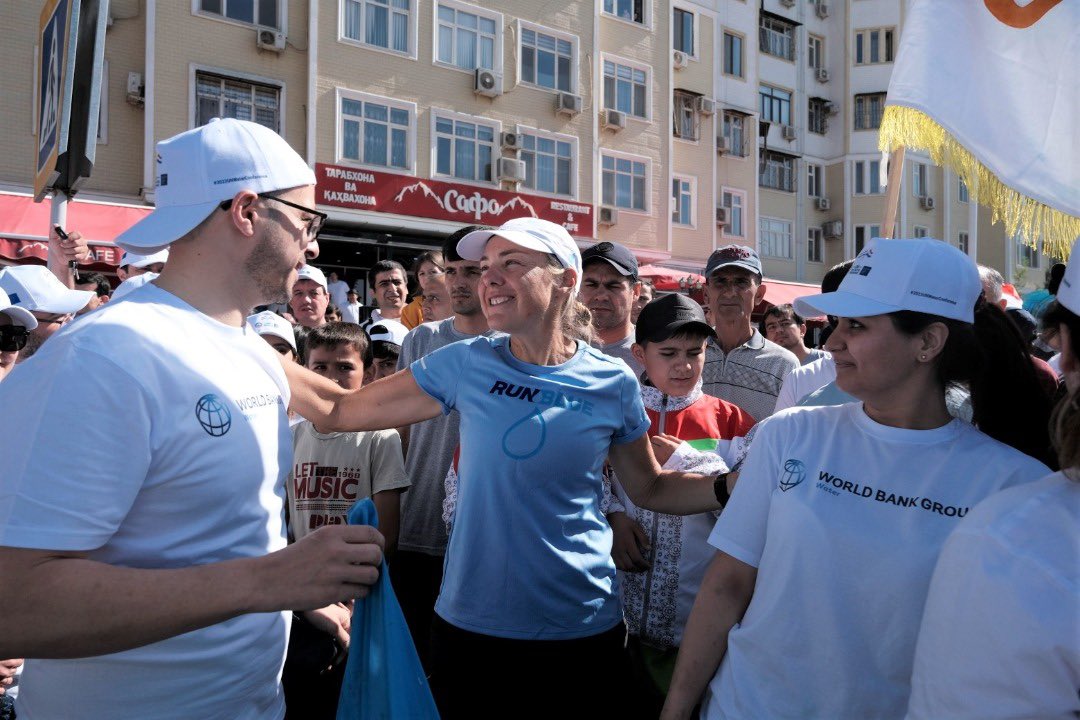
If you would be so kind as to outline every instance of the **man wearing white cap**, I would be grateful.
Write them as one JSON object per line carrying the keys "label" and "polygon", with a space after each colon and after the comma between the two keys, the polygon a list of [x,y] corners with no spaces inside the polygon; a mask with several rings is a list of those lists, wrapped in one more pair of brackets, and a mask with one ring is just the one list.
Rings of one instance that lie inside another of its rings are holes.
{"label": "man wearing white cap", "polygon": [[37,327],[31,333],[20,355],[19,362],[23,362],[35,354],[44,343],[90,301],[94,292],[73,290],[66,287],[43,265],[11,266],[0,273],[0,291],[6,294],[11,305],[27,309],[37,320]]}
{"label": "man wearing white cap", "polygon": [[0,382],[4,379],[12,369],[17,361],[20,351],[25,347],[30,333],[38,326],[38,322],[31,312],[24,308],[11,305],[6,293],[0,291]]}
{"label": "man wearing white cap", "polygon": [[121,281],[149,272],[160,273],[168,260],[169,249],[167,248],[148,254],[141,254],[127,251],[123,252],[117,271],[117,274]]}
{"label": "man wearing white cap", "polygon": [[293,316],[299,325],[311,329],[321,326],[326,323],[325,315],[329,300],[326,277],[320,269],[311,265],[304,265],[297,271],[297,280],[294,284],[289,302],[289,306]]}
{"label": "man wearing white cap", "polygon": [[253,122],[218,120],[157,144],[156,210],[115,240],[125,250],[151,253],[171,245],[170,259],[160,277],[59,334],[22,370],[0,385],[0,455],[5,461],[0,486],[0,602],[6,614],[0,657],[28,657],[16,711],[28,718],[231,718],[278,720],[284,715],[280,677],[291,610],[316,608],[364,595],[377,576],[381,538],[372,527],[327,527],[286,548],[282,519],[285,477],[291,464],[292,443],[285,411],[290,397],[279,359],[245,321],[250,307],[287,299],[309,241],[317,235],[325,216],[313,208],[315,175],[281,136]]}

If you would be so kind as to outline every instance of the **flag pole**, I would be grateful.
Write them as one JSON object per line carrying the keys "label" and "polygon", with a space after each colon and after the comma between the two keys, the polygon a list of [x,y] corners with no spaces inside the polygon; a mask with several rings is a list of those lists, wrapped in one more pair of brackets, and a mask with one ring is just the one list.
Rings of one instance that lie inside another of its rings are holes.
{"label": "flag pole", "polygon": [[881,228],[881,237],[891,239],[895,237],[895,227],[900,198],[900,193],[903,176],[903,167],[906,148],[902,145],[890,153],[886,193],[886,200],[884,221]]}

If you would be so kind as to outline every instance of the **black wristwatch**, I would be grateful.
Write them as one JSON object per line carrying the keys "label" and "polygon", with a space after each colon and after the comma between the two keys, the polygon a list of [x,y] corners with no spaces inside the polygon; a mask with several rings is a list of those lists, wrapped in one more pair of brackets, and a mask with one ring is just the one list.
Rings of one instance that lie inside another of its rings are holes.
{"label": "black wristwatch", "polygon": [[721,508],[725,507],[730,498],[727,486],[727,481],[730,471],[717,475],[713,485],[714,493],[717,500],[720,504]]}

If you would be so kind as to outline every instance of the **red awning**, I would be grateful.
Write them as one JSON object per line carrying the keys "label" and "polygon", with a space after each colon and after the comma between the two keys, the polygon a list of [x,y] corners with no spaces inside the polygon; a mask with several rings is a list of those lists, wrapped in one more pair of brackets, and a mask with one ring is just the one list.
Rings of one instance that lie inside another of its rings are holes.
{"label": "red awning", "polygon": [[794,303],[795,298],[811,295],[820,294],[821,290],[819,285],[807,284],[776,280],[765,278],[766,291],[764,299],[755,309],[755,314],[763,312],[770,306]]}
{"label": "red awning", "polygon": [[[34,203],[31,196],[9,193],[0,193],[0,257],[18,263],[28,262],[33,263],[47,260],[50,207],[48,202]],[[112,243],[113,239],[152,211],[151,207],[145,207],[78,200],[72,200],[68,206],[67,230],[79,230],[90,244],[96,261],[87,265],[87,269],[112,270],[118,265],[122,251]]]}
{"label": "red awning", "polygon": [[692,286],[700,286],[704,284],[705,278],[699,274],[653,265],[639,266],[639,277],[648,279],[655,288],[662,291],[673,291],[686,290],[685,286],[680,286],[680,279]]}

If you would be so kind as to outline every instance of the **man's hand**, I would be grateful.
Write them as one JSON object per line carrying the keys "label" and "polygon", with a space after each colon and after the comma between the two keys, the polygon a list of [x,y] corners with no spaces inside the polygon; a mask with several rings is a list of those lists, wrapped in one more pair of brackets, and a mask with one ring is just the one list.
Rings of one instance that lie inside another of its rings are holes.
{"label": "man's hand", "polygon": [[342,603],[335,603],[322,608],[302,612],[303,616],[316,628],[330,635],[335,636],[340,645],[345,648],[349,648],[352,611],[349,605]]}
{"label": "man's hand", "polygon": [[650,568],[650,564],[646,556],[650,550],[647,534],[640,524],[622,512],[614,512],[607,516],[613,532],[613,538],[612,557],[617,569],[627,572],[644,572]]}
{"label": "man's hand", "polygon": [[23,663],[23,659],[9,659],[7,660],[0,660],[0,695],[5,694],[6,688],[12,685],[16,671]]}
{"label": "man's hand", "polygon": [[324,526],[293,544],[258,560],[258,587],[266,587],[265,596],[257,603],[259,611],[274,611],[288,608],[297,611],[320,609],[335,603],[366,597],[379,576],[378,569],[383,559],[384,538],[374,527],[353,525]]}
{"label": "man's hand", "polygon": [[653,453],[658,463],[662,466],[666,463],[683,442],[671,435],[663,434],[650,437]]}
{"label": "man's hand", "polygon": [[80,262],[88,260],[91,254],[87,241],[83,237],[79,231],[69,231],[67,239],[62,240],[56,232],[55,228],[50,228],[49,239],[50,251],[66,263],[71,261]]}

